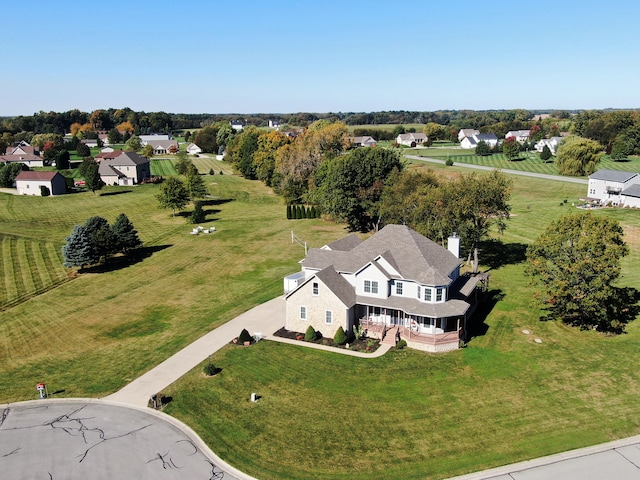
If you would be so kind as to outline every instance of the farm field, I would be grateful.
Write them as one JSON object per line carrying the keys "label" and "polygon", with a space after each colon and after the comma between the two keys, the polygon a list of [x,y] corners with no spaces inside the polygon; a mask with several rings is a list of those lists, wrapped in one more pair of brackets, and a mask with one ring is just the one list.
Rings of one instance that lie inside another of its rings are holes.
{"label": "farm field", "polygon": [[[250,348],[227,347],[210,358],[222,371],[217,377],[205,378],[200,365],[164,392],[174,399],[164,410],[188,423],[227,461],[260,478],[321,479],[443,478],[640,433],[635,404],[640,390],[640,324],[632,321],[624,335],[609,337],[539,320],[541,312],[531,305],[532,291],[523,275],[523,257],[526,247],[550,221],[575,210],[570,204],[584,194],[584,185],[514,177],[513,214],[505,234],[486,245],[480,259],[491,275],[491,300],[476,327],[476,335],[464,349],[443,355],[426,354],[409,350],[393,351],[378,359],[365,360],[264,341]],[[623,224],[632,254],[624,260],[622,284],[640,289],[640,244],[638,211],[606,209],[596,213],[615,217]],[[249,402],[250,391],[263,397],[256,404]],[[462,171],[454,166],[446,170],[449,174]]]}
{"label": "farm field", "polygon": [[[203,377],[201,365],[163,392],[174,399],[164,410],[192,426],[212,449],[229,463],[260,478],[417,478],[441,478],[640,433],[635,406],[640,390],[640,322],[631,322],[625,335],[606,337],[539,320],[540,312],[531,305],[532,292],[522,274],[524,249],[550,221],[575,210],[570,205],[584,195],[585,185],[514,177],[513,214],[505,234],[486,244],[479,259],[491,276],[491,300],[476,327],[476,334],[465,349],[439,356],[407,350],[393,351],[378,359],[359,359],[264,341],[250,348],[225,348],[210,358],[223,371],[214,378]],[[52,265],[72,227],[97,214],[112,222],[119,213],[127,213],[146,245],[142,255],[134,263],[83,274],[0,311],[0,358],[4,375],[0,376],[0,402],[36,398],[35,383],[45,381],[54,397],[100,397],[112,393],[200,336],[254,306],[282,293],[282,276],[298,270],[303,248],[290,242],[290,230],[316,248],[347,234],[342,225],[315,220],[286,221],[284,203],[260,183],[235,177],[225,162],[197,158],[193,161],[202,173],[214,168],[216,175],[203,177],[212,199],[205,201],[207,220],[202,226],[216,226],[216,234],[194,237],[185,219],[191,207],[175,217],[156,206],[157,186],[113,187],[59,197],[22,197],[0,194],[0,227],[2,254],[5,289],[36,283],[41,268],[24,268],[32,262],[43,264],[31,242],[48,245]],[[595,214],[615,217],[624,227],[631,254],[624,260],[622,285],[640,288],[640,221],[636,210],[602,209]],[[461,167],[415,164],[410,168],[427,168],[449,175],[469,172]],[[248,402],[251,391],[263,396],[256,404]],[[59,261],[51,270],[66,274]],[[16,255],[21,263],[7,267]]]}

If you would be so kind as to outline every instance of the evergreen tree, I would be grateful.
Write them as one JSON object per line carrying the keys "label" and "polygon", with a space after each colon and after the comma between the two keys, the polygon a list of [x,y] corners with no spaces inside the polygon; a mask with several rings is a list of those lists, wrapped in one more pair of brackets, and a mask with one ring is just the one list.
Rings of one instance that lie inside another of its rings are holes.
{"label": "evergreen tree", "polygon": [[84,226],[89,236],[96,254],[99,260],[106,260],[111,254],[115,253],[115,249],[117,242],[116,237],[107,220],[98,216],[92,216],[85,222]]}
{"label": "evergreen tree", "polygon": [[291,205],[289,204],[287,204],[286,209],[286,217],[289,221],[292,218]]}
{"label": "evergreen tree", "polygon": [[190,222],[193,224],[198,224],[204,222],[206,218],[206,214],[203,209],[202,206],[201,202],[196,202],[194,208],[194,209],[190,217]]}
{"label": "evergreen tree", "polygon": [[207,189],[202,178],[199,175],[196,167],[192,165],[187,169],[186,176],[186,180],[185,185],[188,191],[189,191],[189,195],[192,200],[196,198],[201,198],[205,196],[207,192]]}
{"label": "evergreen tree", "polygon": [[552,154],[551,150],[550,149],[547,145],[544,145],[543,149],[540,155],[541,160],[542,160],[545,162],[549,160],[551,158]]}
{"label": "evergreen tree", "polygon": [[84,225],[76,225],[70,236],[66,238],[66,244],[62,247],[63,263],[65,267],[79,267],[81,268],[98,263],[99,259],[93,244],[90,233]]}
{"label": "evergreen tree", "polygon": [[138,236],[138,234],[133,225],[125,214],[121,213],[117,218],[111,228],[114,236],[114,241],[115,245],[113,249],[114,253],[121,253],[126,254],[133,250],[142,246],[142,242]]}

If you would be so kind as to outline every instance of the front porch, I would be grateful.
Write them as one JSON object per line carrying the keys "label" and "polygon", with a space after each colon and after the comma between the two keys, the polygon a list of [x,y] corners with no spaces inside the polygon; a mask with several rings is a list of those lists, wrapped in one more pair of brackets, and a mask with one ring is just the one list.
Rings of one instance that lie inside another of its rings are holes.
{"label": "front porch", "polygon": [[408,346],[415,349],[431,352],[443,352],[458,349],[464,334],[464,317],[433,318],[410,315],[398,310],[382,309],[375,307],[367,307],[367,314],[358,319],[360,326],[367,331],[367,336],[380,339],[382,343],[395,345],[398,340],[405,340]]}

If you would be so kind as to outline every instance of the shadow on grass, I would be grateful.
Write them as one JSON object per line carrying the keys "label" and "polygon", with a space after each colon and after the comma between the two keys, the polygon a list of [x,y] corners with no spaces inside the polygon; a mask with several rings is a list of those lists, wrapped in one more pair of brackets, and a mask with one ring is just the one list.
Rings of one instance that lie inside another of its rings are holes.
{"label": "shadow on grass", "polygon": [[527,245],[520,243],[510,243],[506,244],[499,240],[489,240],[481,243],[480,246],[481,255],[479,260],[482,264],[487,266],[489,270],[496,269],[503,266],[516,264],[524,262],[526,258],[526,253]]}
{"label": "shadow on grass", "polygon": [[99,196],[110,196],[119,195],[132,192],[132,190],[124,190],[120,191],[117,191],[100,193]]}
{"label": "shadow on grass", "polygon": [[231,199],[205,199],[203,200],[198,200],[199,204],[200,202],[203,207],[205,206],[209,206],[220,205],[234,201]]}
{"label": "shadow on grass", "polygon": [[498,302],[504,298],[504,293],[498,289],[494,289],[484,293],[484,298],[478,306],[476,310],[467,322],[465,337],[465,342],[470,342],[474,337],[484,336],[487,332],[489,327],[486,323],[486,319]]}
{"label": "shadow on grass", "polygon": [[97,265],[85,268],[81,270],[81,273],[102,273],[120,270],[141,262],[147,258],[151,257],[155,253],[170,247],[172,245],[157,245],[159,246],[144,247],[137,249],[129,254],[110,258],[105,264]]}

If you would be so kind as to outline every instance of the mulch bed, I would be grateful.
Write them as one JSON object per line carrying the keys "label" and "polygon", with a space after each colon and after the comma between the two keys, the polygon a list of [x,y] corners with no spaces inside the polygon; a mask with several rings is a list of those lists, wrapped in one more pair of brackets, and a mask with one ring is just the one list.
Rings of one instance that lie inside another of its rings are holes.
{"label": "mulch bed", "polygon": [[[380,340],[368,338],[366,338],[355,340],[347,345],[349,345],[348,350],[371,353],[377,350],[380,345]],[[274,333],[275,336],[295,340],[302,342],[306,342],[304,339],[304,333],[300,332],[289,331],[283,327]],[[322,337],[311,342],[307,342],[337,348],[347,349],[346,345],[339,345],[335,344],[332,338]]]}

